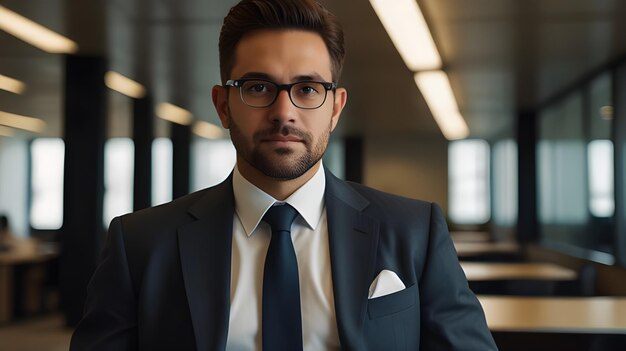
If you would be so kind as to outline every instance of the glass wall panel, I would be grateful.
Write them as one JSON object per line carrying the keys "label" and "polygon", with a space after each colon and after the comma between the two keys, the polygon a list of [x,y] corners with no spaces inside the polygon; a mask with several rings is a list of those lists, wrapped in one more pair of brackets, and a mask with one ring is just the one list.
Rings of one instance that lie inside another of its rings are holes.
{"label": "glass wall panel", "polygon": [[608,263],[614,262],[612,245],[613,239],[615,203],[614,190],[614,148],[612,140],[612,126],[613,112],[611,75],[607,73],[599,76],[570,95],[540,112],[538,127],[537,154],[538,221],[543,242],[562,248],[572,254]]}
{"label": "glass wall panel", "polygon": [[574,244],[584,241],[585,226],[588,220],[588,198],[587,191],[586,152],[583,128],[583,93],[574,93],[563,101],[547,109],[540,115],[537,150],[538,196],[538,219],[543,238],[549,241],[554,240],[565,243]]}
{"label": "glass wall panel", "polygon": [[517,174],[518,170],[517,163],[517,144],[512,140],[501,140],[493,144],[492,161],[492,172],[493,182],[492,186],[493,192],[493,209],[492,213],[495,226],[508,227],[514,227],[517,221],[518,207],[518,181]]}

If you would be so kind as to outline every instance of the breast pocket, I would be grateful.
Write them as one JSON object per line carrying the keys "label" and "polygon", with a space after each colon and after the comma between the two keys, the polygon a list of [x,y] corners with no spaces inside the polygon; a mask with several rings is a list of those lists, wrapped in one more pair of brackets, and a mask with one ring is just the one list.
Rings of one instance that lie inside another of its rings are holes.
{"label": "breast pocket", "polygon": [[391,294],[368,300],[368,314],[370,319],[375,319],[401,312],[414,306],[417,300],[417,284],[413,284],[407,288]]}

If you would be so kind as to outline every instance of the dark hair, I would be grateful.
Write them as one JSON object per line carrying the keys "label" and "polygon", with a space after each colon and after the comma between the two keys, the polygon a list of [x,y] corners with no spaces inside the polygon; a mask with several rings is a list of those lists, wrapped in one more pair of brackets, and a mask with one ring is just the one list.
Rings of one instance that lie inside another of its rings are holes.
{"label": "dark hair", "polygon": [[325,8],[317,0],[243,0],[230,10],[224,20],[219,39],[219,48],[220,70],[223,85],[228,79],[234,65],[236,46],[244,35],[256,30],[267,29],[299,29],[318,33],[324,41],[330,55],[332,76],[333,81],[338,81],[341,71],[345,54],[343,30],[337,18]]}

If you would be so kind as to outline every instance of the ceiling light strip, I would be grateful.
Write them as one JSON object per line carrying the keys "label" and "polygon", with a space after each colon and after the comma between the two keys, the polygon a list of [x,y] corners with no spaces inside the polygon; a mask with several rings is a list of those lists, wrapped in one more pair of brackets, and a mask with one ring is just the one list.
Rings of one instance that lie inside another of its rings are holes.
{"label": "ceiling light strip", "polygon": [[416,84],[424,97],[429,108],[435,120],[446,139],[450,140],[454,140],[466,138],[469,134],[469,129],[465,121],[459,111],[448,77],[445,72],[440,71],[417,72],[414,76]]}
{"label": "ceiling light strip", "polygon": [[13,129],[8,127],[2,126],[0,126],[0,136],[11,137],[15,134]]}
{"label": "ceiling light strip", "polygon": [[2,125],[14,128],[25,130],[31,132],[37,133],[41,133],[45,130],[46,126],[46,122],[42,120],[37,118],[29,117],[11,113],[0,111],[0,125]]}
{"label": "ceiling light strip", "polygon": [[119,73],[112,71],[108,71],[105,75],[105,85],[111,89],[116,91],[129,97],[138,99],[144,97],[146,93],[144,86],[137,82]]}
{"label": "ceiling light strip", "polygon": [[22,94],[26,89],[26,84],[16,79],[0,74],[0,89],[11,92],[17,94]]}
{"label": "ceiling light strip", "polygon": [[50,53],[62,53],[71,54],[78,52],[78,45],[73,41],[39,24],[0,5],[0,28],[10,34],[40,49]]}
{"label": "ceiling light strip", "polygon": [[191,112],[178,106],[174,105],[170,103],[161,103],[157,105],[155,113],[158,117],[171,122],[183,125],[188,125],[192,124],[193,116]]}
{"label": "ceiling light strip", "polygon": [[426,101],[437,124],[445,137],[449,140],[463,139],[469,135],[469,129],[459,110],[446,74],[440,70],[442,66],[442,61],[420,8],[415,0],[369,0],[372,6],[392,41],[408,68],[414,72],[423,72],[415,74],[414,79]]}
{"label": "ceiling light strip", "polygon": [[211,123],[203,121],[197,121],[192,128],[192,132],[197,135],[204,138],[209,139],[221,139],[224,135],[223,129]]}
{"label": "ceiling light strip", "polygon": [[415,0],[369,0],[372,6],[408,68],[413,71],[430,70],[441,68],[441,59],[431,34],[421,11]]}

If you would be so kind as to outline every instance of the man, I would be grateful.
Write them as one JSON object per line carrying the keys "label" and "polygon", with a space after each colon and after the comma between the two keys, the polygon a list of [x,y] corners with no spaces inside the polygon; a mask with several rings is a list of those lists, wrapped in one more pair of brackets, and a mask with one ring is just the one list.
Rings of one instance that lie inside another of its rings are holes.
{"label": "man", "polygon": [[321,158],[347,100],[347,90],[336,87],[344,57],[343,35],[337,19],[313,0],[243,0],[226,16],[219,41],[222,85],[213,88],[212,98],[223,126],[229,130],[237,152],[237,164],[231,175],[220,185],[182,197],[165,205],[113,219],[104,256],[89,286],[84,318],[78,326],[72,340],[72,350],[477,350],[496,350],[477,299],[469,289],[446,228],[442,212],[436,205],[395,196],[339,180],[323,168]]}

